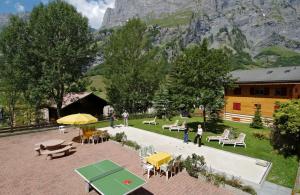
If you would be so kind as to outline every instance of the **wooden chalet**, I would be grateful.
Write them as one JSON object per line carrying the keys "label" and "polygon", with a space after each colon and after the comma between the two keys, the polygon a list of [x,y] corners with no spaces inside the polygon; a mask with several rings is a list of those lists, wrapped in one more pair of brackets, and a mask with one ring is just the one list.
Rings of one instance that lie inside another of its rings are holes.
{"label": "wooden chalet", "polygon": [[279,67],[277,68],[272,68],[248,70],[240,70],[231,72],[232,76],[237,79],[237,87],[234,89],[225,91],[225,96],[226,104],[224,110],[224,119],[238,122],[251,123],[257,106],[261,107],[262,118],[272,121],[273,112],[277,109],[276,102],[285,102],[292,99],[300,98],[300,67]]}

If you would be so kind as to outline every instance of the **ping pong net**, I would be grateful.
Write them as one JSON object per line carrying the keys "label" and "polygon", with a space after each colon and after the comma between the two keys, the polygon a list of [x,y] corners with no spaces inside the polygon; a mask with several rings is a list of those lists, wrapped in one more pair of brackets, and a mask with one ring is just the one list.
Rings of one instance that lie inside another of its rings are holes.
{"label": "ping pong net", "polygon": [[90,179],[89,183],[91,183],[97,180],[101,179],[110,175],[118,172],[124,169],[123,167],[120,167],[113,169],[98,175]]}

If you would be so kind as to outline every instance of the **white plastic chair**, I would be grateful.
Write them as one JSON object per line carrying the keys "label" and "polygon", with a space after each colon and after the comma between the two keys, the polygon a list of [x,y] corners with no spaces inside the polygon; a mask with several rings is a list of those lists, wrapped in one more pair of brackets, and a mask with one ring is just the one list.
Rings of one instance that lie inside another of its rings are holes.
{"label": "white plastic chair", "polygon": [[142,168],[143,166],[143,172],[144,170],[143,174],[146,170],[147,172],[148,180],[150,177],[150,172],[153,171],[155,175],[155,169],[153,165],[147,163],[143,163]]}
{"label": "white plastic chair", "polygon": [[66,126],[59,126],[58,131],[59,129],[59,133],[63,133],[64,134],[66,130],[65,127]]}

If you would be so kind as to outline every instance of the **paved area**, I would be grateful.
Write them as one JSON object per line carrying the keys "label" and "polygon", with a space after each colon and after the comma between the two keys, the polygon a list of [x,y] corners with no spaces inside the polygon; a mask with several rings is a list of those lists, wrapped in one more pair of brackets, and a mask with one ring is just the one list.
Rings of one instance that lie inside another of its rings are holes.
{"label": "paved area", "polygon": [[129,140],[133,140],[137,142],[142,146],[153,145],[157,151],[164,151],[169,152],[176,155],[183,155],[183,157],[196,153],[204,156],[207,163],[211,168],[219,172],[224,172],[228,175],[233,175],[242,179],[244,183],[250,185],[256,189],[258,195],[290,195],[292,191],[291,189],[262,180],[267,171],[267,168],[256,165],[255,163],[257,159],[228,152],[212,148],[205,146],[201,146],[200,148],[192,143],[186,144],[181,141],[181,140],[143,130],[131,127],[120,127],[112,128],[108,127],[106,128],[101,128],[108,130],[110,134],[114,134],[118,132],[125,132]]}
{"label": "paved area", "polygon": [[[133,194],[149,195],[154,194],[162,195],[166,194],[211,195],[219,195],[217,194],[229,195],[234,193],[223,188],[218,188],[210,184],[203,182],[191,177],[184,171],[176,175],[167,182],[165,177],[153,176],[149,179],[143,174],[140,165],[140,161],[137,152],[133,150],[111,141],[94,145],[95,144],[87,144],[83,145],[75,143],[76,150],[68,156],[56,157],[52,160],[46,160],[44,156],[35,156],[34,144],[51,139],[63,139],[70,142],[74,137],[78,136],[78,131],[74,129],[65,134],[59,134],[58,131],[51,131],[0,138],[0,194],[11,195],[78,195],[85,194],[85,186],[83,180],[74,171],[74,169],[89,164],[106,159],[112,160],[138,175],[147,180],[146,186]],[[94,190],[87,194],[97,194]]]}
{"label": "paved area", "polygon": [[133,140],[143,146],[153,145],[157,151],[163,151],[171,153],[177,155],[182,155],[184,158],[193,153],[203,155],[208,166],[214,170],[219,172],[223,172],[229,175],[241,178],[243,181],[255,184],[259,184],[262,182],[265,175],[268,170],[268,168],[257,165],[256,164],[257,159],[220,150],[205,146],[198,147],[192,143],[186,144],[181,140],[174,138],[162,135],[139,129],[131,127],[118,127],[114,128],[109,127],[103,128],[108,130],[110,134],[115,134],[115,133],[124,131],[127,136],[127,140]]}
{"label": "paved area", "polygon": [[262,188],[260,188],[256,190],[258,194],[259,195],[290,195],[292,194],[292,190],[288,188],[271,183],[266,181],[261,187]]}

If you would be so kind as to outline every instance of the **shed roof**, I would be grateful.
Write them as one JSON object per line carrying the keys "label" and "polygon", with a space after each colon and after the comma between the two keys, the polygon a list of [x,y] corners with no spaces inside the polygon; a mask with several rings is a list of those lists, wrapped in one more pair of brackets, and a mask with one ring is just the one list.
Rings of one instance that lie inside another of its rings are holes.
{"label": "shed roof", "polygon": [[[65,95],[63,99],[63,103],[62,108],[64,108],[78,101],[79,100],[80,100],[90,95],[95,95],[91,92],[82,92],[80,93],[69,93]],[[52,103],[50,107],[53,108],[57,108],[56,104],[54,103]],[[101,98],[97,96],[100,100]]]}
{"label": "shed roof", "polygon": [[230,73],[231,74],[233,78],[237,79],[236,83],[240,84],[247,83],[287,83],[300,82],[300,67],[296,67],[294,66],[292,67],[286,67],[266,68],[262,68],[250,70],[237,70]]}

